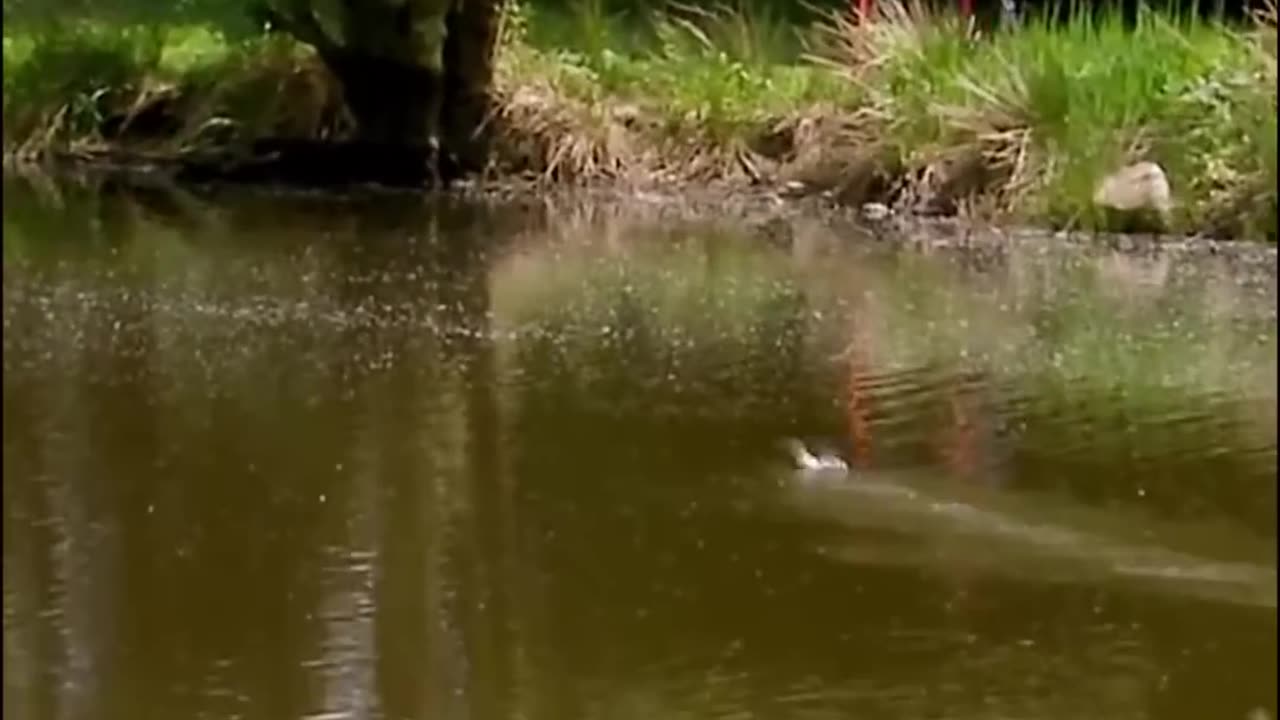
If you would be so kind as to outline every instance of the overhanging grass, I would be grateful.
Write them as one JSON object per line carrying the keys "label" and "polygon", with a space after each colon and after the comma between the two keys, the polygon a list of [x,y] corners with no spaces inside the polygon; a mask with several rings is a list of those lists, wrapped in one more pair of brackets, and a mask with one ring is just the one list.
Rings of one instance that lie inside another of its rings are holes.
{"label": "overhanging grass", "polygon": [[[673,15],[610,14],[601,2],[586,2],[571,13],[515,7],[507,19],[500,64],[500,164],[506,171],[530,170],[550,178],[591,180],[628,173],[657,178],[743,177],[744,155],[753,180],[780,181],[806,154],[826,158],[873,145],[884,149],[910,182],[930,175],[939,159],[965,150],[979,156],[988,171],[963,210],[1055,225],[1103,226],[1107,221],[1090,202],[1099,178],[1127,162],[1153,159],[1169,172],[1177,205],[1171,230],[1274,237],[1276,229],[1276,66],[1274,22],[1241,28],[1148,14],[1129,28],[1116,16],[1081,15],[1063,24],[1035,21],[979,39],[951,18],[930,16],[891,3],[879,22],[861,26],[830,17],[815,31],[741,4],[718,12],[679,10]],[[341,131],[338,92],[308,52],[284,40],[255,37],[235,41],[210,26],[122,27],[85,21],[4,37],[4,135],[7,152],[97,140],[105,115],[127,113],[161,90],[183,99],[180,141],[189,142],[208,118],[223,117],[240,124],[240,137],[274,133],[326,136]],[[778,133],[786,130],[782,150],[762,150],[761,139]]]}

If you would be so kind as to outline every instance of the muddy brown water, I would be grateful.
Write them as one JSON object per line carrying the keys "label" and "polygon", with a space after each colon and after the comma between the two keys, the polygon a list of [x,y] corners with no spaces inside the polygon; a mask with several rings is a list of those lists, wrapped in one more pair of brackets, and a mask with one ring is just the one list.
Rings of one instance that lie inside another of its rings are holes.
{"label": "muddy brown water", "polygon": [[[1008,242],[994,252],[883,237],[824,215],[670,210],[661,202],[427,200],[393,195],[173,194],[7,180],[4,192],[4,717],[22,720],[101,718],[547,718],[1239,718],[1276,711],[1276,344],[1274,254],[1117,252],[1049,241]],[[851,459],[850,475],[795,472],[781,442],[790,436]]]}

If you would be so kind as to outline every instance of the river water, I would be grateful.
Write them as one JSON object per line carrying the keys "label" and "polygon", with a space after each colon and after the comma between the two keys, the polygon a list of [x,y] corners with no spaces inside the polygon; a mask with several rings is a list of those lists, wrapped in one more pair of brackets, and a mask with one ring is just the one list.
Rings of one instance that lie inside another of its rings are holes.
{"label": "river water", "polygon": [[[1141,718],[1248,719],[1276,716],[1276,294],[1274,269],[1215,255],[1127,254],[1041,239],[976,250],[884,238],[838,219],[803,213],[676,209],[657,203],[561,199],[443,200],[381,194],[194,193],[9,179],[4,184],[4,717],[16,720],[174,718],[600,719],[703,718]],[[786,437],[850,458],[850,474],[796,472],[784,448]]]}

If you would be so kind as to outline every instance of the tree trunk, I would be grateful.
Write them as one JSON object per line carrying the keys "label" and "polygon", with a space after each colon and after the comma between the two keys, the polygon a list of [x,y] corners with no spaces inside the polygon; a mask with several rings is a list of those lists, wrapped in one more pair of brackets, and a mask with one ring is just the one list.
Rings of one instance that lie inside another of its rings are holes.
{"label": "tree trunk", "polygon": [[345,102],[356,124],[359,141],[368,143],[426,147],[436,134],[434,113],[438,113],[441,83],[440,73],[432,70],[362,53],[342,53],[326,59],[326,65],[342,85]]}
{"label": "tree trunk", "polygon": [[487,159],[484,125],[490,108],[494,53],[503,0],[340,0],[337,22],[339,39],[334,39],[318,20],[309,0],[276,0],[267,12],[270,21],[302,42],[312,45],[343,88],[345,99],[357,127],[357,142],[364,147],[396,148],[411,157],[422,156],[424,178],[447,179],[483,169]]}
{"label": "tree trunk", "polygon": [[443,57],[444,77],[443,93],[448,111],[441,118],[441,140],[453,172],[468,173],[483,171],[488,158],[488,134],[485,127],[492,107],[492,86],[495,52],[505,0],[452,0],[453,7],[447,18]]}

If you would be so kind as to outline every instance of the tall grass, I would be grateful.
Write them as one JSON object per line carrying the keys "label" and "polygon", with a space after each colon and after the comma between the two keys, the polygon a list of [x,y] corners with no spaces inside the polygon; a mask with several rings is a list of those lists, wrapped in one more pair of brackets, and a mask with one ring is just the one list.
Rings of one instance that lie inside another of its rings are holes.
{"label": "tall grass", "polygon": [[972,143],[1007,152],[1019,164],[1012,170],[1022,213],[1056,222],[1092,215],[1091,197],[1099,177],[1122,163],[1145,159],[1160,162],[1181,185],[1181,225],[1199,227],[1227,222],[1245,212],[1273,233],[1275,200],[1276,86],[1275,25],[1265,20],[1249,33],[1222,24],[1143,13],[1132,28],[1118,15],[1075,14],[1065,24],[1040,18],[976,41],[956,24],[921,15],[901,5],[882,22],[869,27],[836,23],[837,58],[853,83],[861,87],[888,122],[888,133],[905,157],[944,145]]}

